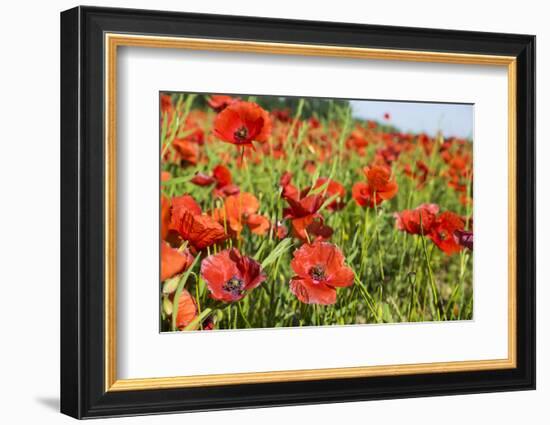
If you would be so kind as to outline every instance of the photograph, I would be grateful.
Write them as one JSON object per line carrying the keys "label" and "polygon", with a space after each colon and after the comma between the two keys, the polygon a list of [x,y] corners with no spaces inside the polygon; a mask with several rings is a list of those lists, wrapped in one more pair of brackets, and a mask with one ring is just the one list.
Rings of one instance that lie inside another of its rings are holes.
{"label": "photograph", "polygon": [[[60,87],[60,108],[38,108],[36,129],[60,131],[60,150],[43,143],[48,137],[31,138],[39,151],[21,157],[21,134],[7,139],[17,148],[10,157],[18,177],[25,172],[35,183],[9,185],[15,192],[51,208],[60,232],[60,261],[43,263],[60,271],[60,292],[36,286],[56,299],[20,292],[6,298],[14,308],[9,327],[19,338],[26,318],[36,318],[36,302],[58,311],[56,335],[37,333],[46,341],[60,339],[58,349],[40,367],[37,390],[52,381],[58,389],[59,412],[78,419],[198,412],[220,420],[221,410],[290,407],[309,420],[317,414],[332,423],[343,414],[327,415],[328,403],[338,403],[346,410],[369,400],[369,417],[388,422],[388,405],[401,422],[425,417],[426,396],[435,408],[431,417],[447,417],[449,412],[470,412],[489,403],[505,420],[541,410],[536,405],[547,394],[531,391],[527,409],[518,409],[511,392],[536,389],[538,345],[536,179],[536,34],[542,23],[516,19],[524,9],[501,11],[505,20],[490,20],[491,11],[464,8],[432,18],[397,7],[388,19],[387,8],[371,13],[325,14],[294,2],[288,10],[265,13],[222,3],[214,9],[176,10],[75,6],[60,13],[60,28],[49,29],[60,57],[60,68],[43,68],[57,83],[41,81],[42,72],[27,81],[39,81],[41,100],[55,98],[49,91]],[[60,204],[40,187],[40,166],[53,170],[60,186]],[[28,241],[14,224],[34,220],[5,219],[28,251]],[[27,100],[15,78],[9,102]],[[16,130],[30,128],[25,108],[11,108],[23,122]],[[35,70],[20,53],[12,68]],[[27,202],[16,202],[18,215],[36,211]],[[13,280],[29,267],[28,256],[23,256]],[[20,168],[22,158],[36,160],[39,166]],[[28,401],[22,400],[12,413],[28,412]],[[53,57],[49,49],[30,49],[40,56]],[[399,399],[418,400],[401,410]],[[60,112],[60,120],[48,116],[50,109]],[[436,404],[452,397],[454,406]],[[453,415],[460,424],[469,418]]]}
{"label": "photograph", "polygon": [[159,307],[161,332],[194,331],[473,320],[473,104],[205,93],[163,92],[159,93],[160,185],[159,197],[160,265]]}

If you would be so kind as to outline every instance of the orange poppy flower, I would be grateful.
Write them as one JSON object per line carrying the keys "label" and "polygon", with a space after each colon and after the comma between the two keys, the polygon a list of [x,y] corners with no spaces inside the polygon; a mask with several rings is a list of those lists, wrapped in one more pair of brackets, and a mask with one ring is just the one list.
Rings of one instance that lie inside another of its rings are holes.
{"label": "orange poppy flower", "polygon": [[223,141],[240,146],[252,145],[253,140],[261,143],[266,142],[270,134],[272,125],[269,114],[256,103],[240,101],[230,105],[217,115],[214,124],[214,135]]}
{"label": "orange poppy flower", "polygon": [[352,188],[352,195],[358,205],[363,207],[368,206],[372,208],[377,205],[386,200],[390,200],[397,194],[398,186],[394,179],[392,178],[390,169],[384,166],[375,166],[369,167],[364,167],[363,172],[368,182],[356,182]]}
{"label": "orange poppy flower", "polygon": [[[192,295],[184,288],[180,295],[176,320],[176,325],[179,330],[183,330],[193,322],[198,316],[198,310],[196,302]],[[214,327],[214,322],[211,316],[203,320],[202,325],[197,323],[196,327],[191,328],[190,330],[212,330]]]}
{"label": "orange poppy flower", "polygon": [[193,321],[197,316],[198,311],[196,303],[194,299],[189,292],[185,288],[181,293],[179,298],[177,314],[176,319],[176,325],[179,330],[183,329],[193,322]]}
{"label": "orange poppy flower", "polygon": [[260,263],[251,258],[246,256],[242,256],[237,249],[233,248],[210,256],[203,260],[201,266],[201,275],[207,285],[213,299],[226,302],[233,302],[242,299],[246,294],[246,292],[257,287],[266,279],[266,275],[261,269]]}
{"label": "orange poppy flower", "polygon": [[172,200],[171,220],[169,228],[177,233],[181,239],[188,241],[192,248],[198,251],[219,242],[223,241],[227,236],[222,226],[210,216],[203,214],[200,207],[190,195],[183,195]]}
{"label": "orange poppy flower", "polygon": [[465,224],[462,218],[458,215],[449,211],[445,211],[439,215],[432,226],[430,234],[428,235],[435,244],[447,255],[451,255],[460,251],[462,247],[457,241],[454,236],[456,231],[464,229]]}
{"label": "orange poppy flower", "polygon": [[163,241],[161,243],[161,282],[173,276],[186,270],[193,262],[193,257],[187,249],[181,252],[177,248],[173,248],[167,243]]}
{"label": "orange poppy flower", "polygon": [[435,204],[423,204],[413,210],[405,210],[394,214],[396,221],[396,225],[398,230],[404,231],[410,234],[414,234],[418,235],[423,234],[425,235],[430,233],[436,220],[436,216],[440,208]]}
{"label": "orange poppy flower", "polygon": [[351,268],[344,264],[344,256],[338,247],[328,242],[316,242],[312,244],[305,244],[294,252],[293,258],[291,262],[291,266],[296,275],[290,280],[290,289],[301,302],[308,304],[316,304],[328,305],[336,303],[336,287],[348,287],[352,285],[354,280],[354,274]]}
{"label": "orange poppy flower", "polygon": [[240,100],[239,98],[234,98],[230,96],[226,95],[213,95],[208,98],[207,102],[210,107],[216,112],[220,112],[228,106]]}
{"label": "orange poppy flower", "polygon": [[257,213],[260,205],[258,199],[251,193],[244,192],[236,195],[229,196],[225,199],[223,211],[216,210],[213,215],[218,221],[222,222],[227,221],[228,225],[232,231],[239,235],[247,224],[253,234],[263,235],[269,230],[270,224],[268,218]]}

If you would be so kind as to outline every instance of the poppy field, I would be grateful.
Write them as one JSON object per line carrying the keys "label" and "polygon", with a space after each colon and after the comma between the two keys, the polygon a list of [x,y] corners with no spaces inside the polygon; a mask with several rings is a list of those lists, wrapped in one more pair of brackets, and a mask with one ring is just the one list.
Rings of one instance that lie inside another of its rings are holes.
{"label": "poppy field", "polygon": [[161,331],[204,331],[236,329],[462,320],[473,319],[473,160],[471,140],[446,135],[405,132],[393,124],[391,112],[376,120],[357,117],[349,101],[314,98],[176,93],[160,93],[160,270],[159,303]]}

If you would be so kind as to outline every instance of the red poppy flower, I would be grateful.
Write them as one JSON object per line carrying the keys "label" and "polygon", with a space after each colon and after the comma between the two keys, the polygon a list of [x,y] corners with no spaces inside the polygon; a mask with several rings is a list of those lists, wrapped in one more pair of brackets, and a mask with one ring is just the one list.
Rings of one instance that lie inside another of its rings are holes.
{"label": "red poppy flower", "polygon": [[387,167],[391,166],[393,162],[397,161],[402,151],[403,146],[395,143],[391,140],[386,141],[386,146],[383,148],[377,150],[375,157],[375,162],[386,165]]}
{"label": "red poppy flower", "polygon": [[251,145],[253,141],[264,143],[271,133],[271,121],[267,112],[255,103],[240,101],[230,105],[217,115],[214,124],[214,135],[223,141],[236,145],[241,146]]}
{"label": "red poppy flower", "polygon": [[181,293],[179,298],[177,314],[176,319],[176,325],[179,330],[183,329],[193,322],[193,321],[197,316],[198,311],[196,303],[194,299],[191,295],[187,290],[183,289]]}
{"label": "red poppy flower", "polygon": [[164,116],[164,114],[167,114],[167,116],[170,116],[174,110],[174,105],[173,107],[171,96],[166,94],[162,94],[160,97],[160,107],[162,116]]}
{"label": "red poppy flower", "polygon": [[210,256],[203,260],[201,266],[201,275],[211,293],[211,297],[217,300],[227,302],[233,302],[242,299],[246,294],[246,292],[257,287],[266,279],[266,275],[261,269],[260,263],[251,258],[246,256],[242,256],[237,249],[233,248]]}
{"label": "red poppy flower", "polygon": [[275,233],[274,233],[278,239],[284,239],[288,234],[288,228],[283,222],[279,221],[273,224]]}
{"label": "red poppy flower", "polygon": [[213,215],[218,221],[222,222],[226,221],[231,230],[238,235],[241,233],[246,224],[254,234],[263,235],[269,230],[270,224],[268,218],[257,213],[260,205],[258,199],[251,193],[246,192],[228,196],[225,200],[223,210],[216,210]]}
{"label": "red poppy flower", "polygon": [[315,173],[315,172],[317,168],[317,164],[315,161],[311,160],[307,160],[305,161],[304,162],[304,169],[307,173],[311,174]]}
{"label": "red poppy flower", "polygon": [[161,244],[161,282],[173,276],[186,270],[193,262],[193,256],[186,250],[181,252],[177,249],[173,248],[166,242],[162,241]]}
{"label": "red poppy flower", "polygon": [[214,177],[201,172],[197,172],[193,177],[191,180],[192,183],[199,186],[208,186],[212,184],[216,181]]}
{"label": "red poppy flower", "polygon": [[175,231],[183,240],[188,241],[192,248],[196,250],[200,250],[219,242],[223,241],[226,237],[224,229],[219,223],[209,216],[202,213],[201,208],[191,196],[187,195],[183,195],[172,200],[172,209],[171,214],[170,229]]}
{"label": "red poppy flower", "polygon": [[271,115],[277,120],[283,123],[289,123],[292,119],[291,112],[289,108],[284,108],[286,109],[274,109],[271,111]]}
{"label": "red poppy flower", "polygon": [[286,199],[287,198],[292,198],[298,200],[300,197],[300,193],[298,189],[291,183],[292,177],[292,173],[287,171],[282,174],[279,181],[279,184],[282,189],[281,196]]}
{"label": "red poppy flower", "polygon": [[344,264],[344,256],[338,247],[328,242],[316,242],[312,244],[305,244],[300,248],[294,252],[294,256],[291,262],[291,266],[296,275],[290,280],[290,289],[301,302],[309,304],[318,304],[327,305],[336,303],[336,287],[347,287],[352,285],[354,280],[354,274],[351,268]]}
{"label": "red poppy flower", "polygon": [[176,154],[174,159],[178,162],[182,162],[187,163],[194,165],[198,164],[199,150],[199,145],[196,143],[186,138],[175,138],[172,143],[174,149]]}
{"label": "red poppy flower", "polygon": [[322,218],[318,212],[323,202],[323,197],[320,195],[310,195],[301,199],[285,198],[290,207],[283,210],[284,218],[290,219],[295,236],[296,236],[302,240],[307,240],[308,235],[307,231],[307,227],[314,222],[316,218]]}
{"label": "red poppy flower", "polygon": [[465,226],[463,219],[458,215],[449,211],[445,211],[438,216],[432,227],[430,234],[428,235],[435,244],[447,255],[451,255],[460,251],[462,247],[455,239],[454,235],[457,230],[463,230]]}
{"label": "red poppy flower", "polygon": [[205,112],[200,109],[190,110],[185,121],[184,128],[184,132],[186,139],[190,141],[199,145],[203,145],[205,140],[204,121],[206,120],[207,116]]}
{"label": "red poppy flower", "polygon": [[413,210],[404,210],[399,213],[394,214],[398,230],[404,231],[410,234],[414,234],[418,235],[423,234],[425,235],[430,233],[436,220],[436,216],[440,208],[435,204],[423,204]]}
{"label": "red poppy flower", "polygon": [[305,229],[311,240],[319,241],[329,239],[333,233],[333,229],[329,226],[324,223],[324,219],[321,217],[316,217],[311,223],[307,225],[306,229]]}
{"label": "red poppy flower", "polygon": [[[366,152],[366,148],[369,146],[369,142],[366,136],[365,132],[360,129],[355,129],[350,135],[346,142],[346,146],[348,149],[352,149],[356,151],[360,156],[364,156]],[[374,123],[375,127],[377,125]],[[370,123],[369,126],[370,129]]]}
{"label": "red poppy flower", "polygon": [[232,184],[232,176],[230,170],[226,167],[220,164],[213,168],[212,176],[202,173],[196,173],[191,182],[199,186],[208,186],[216,183],[214,194],[218,196],[226,196],[238,194],[240,190],[238,186]]}
{"label": "red poppy flower", "polygon": [[189,210],[193,215],[201,215],[202,211],[200,206],[191,195],[180,195],[182,196],[172,197],[172,209],[176,211],[182,208]]}
{"label": "red poppy flower", "polygon": [[161,226],[161,240],[165,240],[168,234],[169,230],[170,223],[171,209],[170,201],[165,197],[161,195],[161,210],[160,214]]}
{"label": "red poppy flower", "polygon": [[375,165],[371,167],[366,167],[363,169],[367,182],[356,182],[352,188],[352,195],[358,205],[363,207],[365,206],[374,207],[374,205],[378,205],[385,200],[390,200],[397,194],[398,186],[394,179],[392,179],[390,168]]}
{"label": "red poppy flower", "polygon": [[308,121],[309,127],[312,129],[317,129],[321,127],[321,123],[318,119],[314,117],[310,117],[310,118]]}
{"label": "red poppy flower", "polygon": [[213,176],[217,183],[217,187],[218,189],[231,184],[232,182],[232,177],[231,173],[229,169],[223,165],[220,164],[213,168]]}
{"label": "red poppy flower", "polygon": [[[344,199],[346,192],[344,186],[336,181],[323,177],[319,177],[313,186],[313,188],[306,188],[303,192],[303,196],[313,191],[316,193],[323,195],[325,199],[336,197],[327,207],[329,209],[334,211],[342,209],[345,206]],[[324,188],[320,191],[316,190],[316,189]]]}
{"label": "red poppy flower", "polygon": [[403,166],[404,174],[414,180],[419,181],[417,186],[419,189],[424,186],[430,173],[430,171],[426,163],[419,159],[416,163],[416,168],[414,171],[409,163],[407,163]]}
{"label": "red poppy flower", "polygon": [[309,195],[304,197],[297,201],[291,198],[286,199],[287,203],[289,204],[289,208],[284,209],[285,218],[295,219],[317,214],[318,211],[322,205],[323,199],[321,195]]}
{"label": "red poppy flower", "polygon": [[220,112],[228,106],[240,100],[227,95],[211,95],[207,101],[208,105],[216,112]]}

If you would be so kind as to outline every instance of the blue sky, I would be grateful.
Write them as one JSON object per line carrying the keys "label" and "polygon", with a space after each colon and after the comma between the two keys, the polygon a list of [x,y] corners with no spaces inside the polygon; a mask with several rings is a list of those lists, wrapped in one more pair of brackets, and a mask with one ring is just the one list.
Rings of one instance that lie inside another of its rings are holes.
{"label": "blue sky", "polygon": [[350,101],[354,117],[364,119],[371,119],[384,122],[384,116],[386,112],[390,114],[390,118],[388,122],[403,131],[416,133],[425,132],[429,135],[434,136],[440,130],[446,138],[450,136],[469,138],[473,137],[473,105],[457,104],[431,103],[385,101]]}

